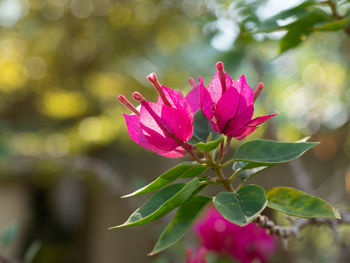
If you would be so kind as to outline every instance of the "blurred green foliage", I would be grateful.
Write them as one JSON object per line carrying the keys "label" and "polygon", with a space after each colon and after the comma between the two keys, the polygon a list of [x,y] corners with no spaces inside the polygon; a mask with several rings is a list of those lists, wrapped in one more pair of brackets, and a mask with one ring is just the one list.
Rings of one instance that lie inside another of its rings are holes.
{"label": "blurred green foliage", "polygon": [[0,248],[3,249],[5,248],[17,237],[18,233],[18,227],[15,223],[11,223],[0,232]]}

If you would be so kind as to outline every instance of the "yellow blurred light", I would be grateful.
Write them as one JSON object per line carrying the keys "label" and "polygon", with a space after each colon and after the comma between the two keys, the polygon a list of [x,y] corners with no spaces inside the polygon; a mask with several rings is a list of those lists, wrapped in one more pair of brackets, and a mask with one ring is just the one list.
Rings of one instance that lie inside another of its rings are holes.
{"label": "yellow blurred light", "polygon": [[27,78],[23,66],[19,63],[15,61],[8,61],[4,63],[3,64],[0,60],[0,90],[7,92],[21,87],[25,85],[27,81]]}
{"label": "yellow blurred light", "polygon": [[63,16],[64,12],[64,3],[60,0],[47,0],[47,4],[45,5],[41,11],[43,17],[48,20],[50,21],[54,21],[59,19]]}
{"label": "yellow blurred light", "polygon": [[327,77],[327,73],[324,69],[320,64],[310,64],[303,70],[302,77],[303,81],[308,84],[313,83],[311,84],[317,83],[321,84],[324,83]]}
{"label": "yellow blurred light", "polygon": [[43,146],[42,138],[38,134],[32,133],[20,133],[15,135],[10,144],[14,152],[24,155],[28,156],[32,156],[40,154],[44,151]]}
{"label": "yellow blurred light", "polygon": [[43,54],[54,52],[56,53],[58,49],[62,48],[58,46],[62,45],[62,41],[66,36],[67,32],[65,27],[63,23],[53,23],[49,25],[51,26],[46,27],[39,31],[37,33],[38,36],[35,41],[35,45],[33,46],[33,50],[31,50],[31,53],[36,54],[34,53]]}
{"label": "yellow blurred light", "polygon": [[88,117],[84,119],[83,119],[79,125],[79,132],[82,137],[86,140],[90,141],[94,141],[100,139],[101,136],[103,131],[103,127],[101,122],[98,118],[94,117]]}
{"label": "yellow blurred light", "polygon": [[45,114],[52,117],[59,118],[66,118],[79,116],[84,113],[87,107],[87,103],[85,97],[79,93],[75,92],[59,91],[52,91],[54,92],[49,92],[44,95],[42,100],[42,104],[40,106],[40,110]]}
{"label": "yellow blurred light", "polygon": [[342,66],[343,65],[333,63],[325,64],[325,68],[328,73],[328,78],[326,82],[328,86],[327,88],[329,92],[328,93],[327,95],[332,95],[332,97],[338,96],[341,95],[341,92],[344,87],[344,84],[346,80],[346,70],[345,72],[346,67]]}
{"label": "yellow blurred light", "polygon": [[34,9],[39,9],[44,7],[46,3],[44,2],[46,1],[40,0],[28,0],[30,7],[30,8],[36,10]]}
{"label": "yellow blurred light", "polygon": [[126,131],[124,124],[124,119],[121,114],[117,116],[119,117],[117,118],[113,117],[115,116],[109,117],[103,116],[99,118],[103,127],[103,131],[101,140],[103,140],[103,142],[107,142],[107,143],[113,140],[118,137],[120,133]]}
{"label": "yellow blurred light", "polygon": [[182,40],[181,37],[183,36],[180,36],[173,31],[168,30],[168,28],[166,28],[157,35],[156,42],[158,47],[165,52],[170,52],[176,49],[180,44]]}
{"label": "yellow blurred light", "polygon": [[149,25],[149,24],[153,24],[157,18],[159,12],[159,8],[154,4],[151,2],[140,2],[136,7],[134,11],[136,20],[142,24]]}
{"label": "yellow blurred light", "polygon": [[0,41],[0,61],[3,60],[5,61],[9,60],[18,61],[22,59],[25,54],[26,50],[26,46],[24,41],[20,39],[16,38],[8,38],[5,40]]}
{"label": "yellow blurred light", "polygon": [[133,17],[133,8],[130,7],[125,4],[122,5],[118,3],[111,7],[108,17],[108,18],[111,24],[116,27],[121,27],[126,26],[132,24],[134,18]]}
{"label": "yellow blurred light", "polygon": [[89,17],[92,13],[94,9],[94,5],[92,1],[90,0],[72,0],[70,6],[71,12],[75,17],[83,19]]}
{"label": "yellow blurred light", "polygon": [[[300,139],[301,137],[300,131],[294,126],[296,125],[288,124],[278,125],[278,133],[277,131],[278,136],[278,140],[285,141],[296,141]],[[278,119],[278,116],[277,117]]]}
{"label": "yellow blurred light", "polygon": [[79,61],[90,59],[88,58],[92,58],[96,50],[96,47],[94,42],[90,40],[83,38],[78,38],[73,41],[73,45],[71,49],[70,48],[70,53],[75,60],[81,60]]}
{"label": "yellow blurred light", "polygon": [[25,62],[25,68],[27,76],[30,79],[36,80],[40,79],[46,74],[47,66],[45,60],[40,57],[32,57]]}
{"label": "yellow blurred light", "polygon": [[174,71],[167,74],[166,79],[163,81],[166,83],[173,83],[174,87],[175,86],[181,87],[180,93],[181,91],[184,95],[184,88],[181,88],[185,85],[189,87],[191,86],[186,82],[186,80],[188,77],[188,73],[180,70],[175,71],[174,69]]}
{"label": "yellow blurred light", "polygon": [[61,157],[67,154],[68,150],[69,150],[70,144],[69,139],[63,134],[53,134],[55,135],[51,135],[46,141],[46,150],[48,153],[50,155],[54,157]]}
{"label": "yellow blurred light", "polygon": [[113,73],[107,73],[97,72],[92,74],[89,78],[86,83],[86,86],[89,90],[91,92],[96,96],[107,100],[116,100],[117,95],[122,92],[124,87],[127,85],[125,77],[119,74]]}
{"label": "yellow blurred light", "polygon": [[93,12],[94,15],[99,16],[104,16],[108,14],[111,6],[111,0],[99,0],[97,5],[95,5]]}
{"label": "yellow blurred light", "polygon": [[[191,36],[192,35],[191,30],[192,28],[188,21],[179,17],[175,17],[170,20],[168,25],[164,25],[158,32],[159,32],[156,37],[156,43],[159,48],[165,52],[169,52],[173,51],[183,44],[186,43]],[[168,30],[170,26],[171,30]]]}

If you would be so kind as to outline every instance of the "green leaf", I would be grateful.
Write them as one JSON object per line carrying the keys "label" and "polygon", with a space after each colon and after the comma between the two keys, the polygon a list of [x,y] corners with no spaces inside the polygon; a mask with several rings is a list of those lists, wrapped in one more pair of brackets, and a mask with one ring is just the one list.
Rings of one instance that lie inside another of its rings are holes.
{"label": "green leaf", "polygon": [[288,50],[297,46],[313,31],[313,27],[317,24],[326,22],[332,19],[323,11],[314,7],[313,10],[308,12],[306,16],[298,20],[292,24],[288,26],[288,31],[280,41],[280,54]]}
{"label": "green leaf", "polygon": [[308,15],[309,11],[310,8],[314,8],[311,6],[314,5],[316,1],[305,1],[300,4],[296,6],[289,9],[285,10],[270,18],[262,22],[258,29],[257,33],[270,32],[287,28],[289,26],[294,23],[296,22],[294,21],[293,21],[288,24],[282,26],[277,23],[278,20],[283,20],[291,18],[295,18],[296,20],[297,21],[304,18],[304,17]]}
{"label": "green leaf", "polygon": [[295,26],[295,27],[289,29],[288,31],[280,41],[280,44],[279,53],[282,53],[286,51],[299,45],[311,32],[303,29],[301,29],[301,23],[299,28],[299,26]]}
{"label": "green leaf", "polygon": [[155,180],[149,184],[137,190],[132,193],[122,196],[122,198],[125,198],[143,194],[152,192],[157,190],[169,184],[177,179],[181,177],[186,178],[190,178],[198,175],[204,172],[204,171],[208,168],[204,166],[197,163],[188,162],[184,162],[170,169],[164,173]]}
{"label": "green leaf", "polygon": [[314,196],[305,193],[299,190],[294,189],[289,187],[276,187],[267,191],[268,205],[271,208],[282,212],[289,215],[306,218],[315,218],[313,217],[322,218],[334,218],[341,219],[339,212],[337,210],[324,200]]}
{"label": "green leaf", "polygon": [[158,192],[153,196],[142,206],[135,211],[124,224],[118,226],[112,227],[109,229],[124,227],[129,226],[146,224],[159,218],[170,212],[170,211],[184,203],[191,195],[197,187],[199,183],[199,178],[195,178],[186,184],[174,184],[167,187]]}
{"label": "green leaf", "polygon": [[208,152],[213,150],[216,149],[223,140],[224,138],[225,137],[221,135],[216,140],[212,141],[206,143],[200,142],[194,145],[195,148],[201,151],[203,151]]}
{"label": "green leaf", "polygon": [[307,136],[305,137],[304,137],[298,140],[297,142],[307,142],[310,138],[312,136]]}
{"label": "green leaf", "polygon": [[193,145],[198,144],[196,143],[202,142],[206,143],[209,135],[212,131],[211,125],[210,124],[208,120],[204,115],[201,110],[200,108],[196,113],[194,117],[193,127],[193,135],[191,139],[187,142]]}
{"label": "green leaf", "polygon": [[230,192],[221,192],[213,199],[214,205],[221,214],[228,220],[238,225],[243,226],[255,220],[256,217],[263,211],[267,204],[267,201],[264,189],[262,187],[255,185],[247,185],[238,190],[236,193]]}
{"label": "green leaf", "polygon": [[209,185],[209,183],[200,183],[198,187],[194,190],[191,196],[195,196],[197,194]]}
{"label": "green leaf", "polygon": [[234,155],[234,161],[244,161],[249,163],[243,168],[248,169],[253,168],[261,166],[269,166],[293,160],[299,157],[307,151],[318,144],[320,143],[315,142],[280,142],[268,140],[255,139],[247,142],[241,145],[236,151]]}
{"label": "green leaf", "polygon": [[241,169],[242,170],[246,170],[258,167],[260,167],[263,165],[259,163],[248,162],[240,161],[236,162],[234,162],[233,166],[233,170]]}
{"label": "green leaf", "polygon": [[260,166],[262,167],[258,167],[241,171],[238,175],[238,177],[242,180],[247,180],[261,172],[269,168],[268,166]]}
{"label": "green leaf", "polygon": [[188,170],[181,175],[181,178],[191,178],[201,174],[207,170],[208,168],[209,167],[205,166],[199,164],[195,164]]}
{"label": "green leaf", "polygon": [[[237,171],[238,169],[242,170],[238,173],[238,177],[242,180],[247,180],[257,174],[265,170],[271,166],[261,166],[260,164],[256,164],[245,162],[235,162],[232,167],[234,171]],[[254,166],[256,167],[251,167]]]}
{"label": "green leaf", "polygon": [[212,199],[208,197],[202,196],[194,196],[185,202],[179,209],[170,223],[169,223],[160,236],[156,244],[151,253],[147,255],[153,255],[169,247],[181,239],[184,235],[190,228],[197,218],[202,210]]}
{"label": "green leaf", "polygon": [[321,31],[336,31],[344,29],[346,26],[350,24],[350,17],[347,17],[342,19],[330,22],[331,23],[326,23],[322,25],[316,26],[312,29],[314,30]]}

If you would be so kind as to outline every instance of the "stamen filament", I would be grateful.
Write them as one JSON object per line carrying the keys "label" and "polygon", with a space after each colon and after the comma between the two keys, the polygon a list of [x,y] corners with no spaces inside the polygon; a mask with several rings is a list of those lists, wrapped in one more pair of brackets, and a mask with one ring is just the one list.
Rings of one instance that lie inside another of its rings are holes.
{"label": "stamen filament", "polygon": [[259,82],[257,85],[256,90],[254,92],[254,102],[255,102],[257,98],[258,98],[260,94],[263,89],[264,85],[262,82]]}
{"label": "stamen filament", "polygon": [[170,106],[172,106],[171,105],[167,99],[162,89],[160,84],[157,79],[157,77],[155,73],[150,73],[147,77],[147,78],[152,84],[163,101],[165,105]]}
{"label": "stamen filament", "polygon": [[140,113],[136,108],[125,96],[122,95],[118,96],[119,103],[120,102],[128,109],[137,115],[140,116]]}
{"label": "stamen filament", "polygon": [[216,67],[218,71],[221,84],[222,88],[222,92],[223,94],[226,90],[226,79],[224,70],[224,66],[222,62],[217,62]]}

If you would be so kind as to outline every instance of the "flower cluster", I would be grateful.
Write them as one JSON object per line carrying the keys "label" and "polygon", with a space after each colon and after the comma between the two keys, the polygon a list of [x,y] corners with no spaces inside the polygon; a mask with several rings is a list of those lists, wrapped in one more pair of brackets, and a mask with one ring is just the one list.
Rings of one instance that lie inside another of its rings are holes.
{"label": "flower cluster", "polygon": [[[225,219],[214,207],[210,207],[204,217],[195,224],[194,230],[200,241],[200,247],[199,251],[210,251],[218,253],[220,255],[228,257],[242,263],[249,263],[255,261],[263,263],[266,262],[276,249],[277,243],[276,238],[267,234],[266,230],[259,227],[254,223],[251,223],[243,227],[234,224]],[[187,261],[190,262],[198,262],[196,261]],[[204,253],[202,252],[202,259]]]}
{"label": "flower cluster", "polygon": [[181,157],[185,155],[187,146],[184,144],[192,137],[193,129],[193,125],[194,113],[191,108],[191,104],[187,102],[180,92],[175,91],[168,88],[163,85],[160,85],[155,74],[151,73],[148,78],[151,82],[158,93],[159,97],[157,102],[149,102],[138,92],[133,92],[133,97],[136,101],[141,102],[140,111],[134,106],[122,95],[117,99],[133,112],[131,115],[123,114],[125,119],[129,134],[132,140],[143,147],[166,157],[173,158]]}
{"label": "flower cluster", "polygon": [[255,94],[253,90],[247,83],[244,75],[234,82],[225,71],[222,63],[218,62],[216,66],[218,70],[208,87],[208,89],[205,88],[202,78],[199,78],[200,84],[200,102],[203,113],[208,119],[210,122],[214,131],[224,134],[230,137],[234,137],[238,140],[242,140],[255,130],[257,129],[258,125],[264,122],[268,119],[276,115],[276,114],[258,117],[253,119],[254,108],[253,104],[264,86],[259,82]]}
{"label": "flower cluster", "polygon": [[242,140],[255,130],[259,125],[276,114],[263,116],[252,119],[254,111],[253,104],[263,88],[263,84],[259,83],[255,91],[248,85],[243,74],[238,80],[233,81],[225,71],[222,62],[217,62],[217,72],[207,88],[205,86],[200,76],[198,85],[194,79],[190,79],[190,84],[194,87],[185,98],[180,92],[170,89],[159,83],[155,73],[151,73],[147,78],[153,85],[159,96],[157,102],[149,102],[138,92],[133,93],[133,99],[140,103],[140,107],[136,107],[122,95],[117,99],[123,104],[133,113],[124,115],[129,134],[132,140],[138,144],[152,151],[169,158],[176,158],[184,156],[187,152],[197,159],[196,155],[192,152],[192,146],[187,143],[192,136],[194,115],[200,107],[205,117],[209,120],[214,131],[225,135],[229,138],[235,138],[238,140]]}

